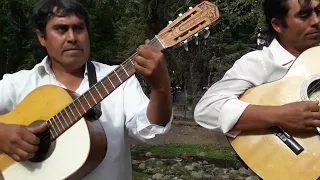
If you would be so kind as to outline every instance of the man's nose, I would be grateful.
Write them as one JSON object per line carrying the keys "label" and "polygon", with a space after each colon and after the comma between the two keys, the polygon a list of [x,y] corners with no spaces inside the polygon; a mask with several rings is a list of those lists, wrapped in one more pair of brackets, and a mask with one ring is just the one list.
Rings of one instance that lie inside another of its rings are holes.
{"label": "man's nose", "polygon": [[311,22],[311,26],[317,26],[317,28],[320,24],[318,23],[320,22],[319,19],[319,15],[318,14],[314,12],[312,15],[311,20],[310,24]]}
{"label": "man's nose", "polygon": [[76,41],[76,36],[73,30],[71,28],[67,33],[67,40],[68,42],[73,43]]}

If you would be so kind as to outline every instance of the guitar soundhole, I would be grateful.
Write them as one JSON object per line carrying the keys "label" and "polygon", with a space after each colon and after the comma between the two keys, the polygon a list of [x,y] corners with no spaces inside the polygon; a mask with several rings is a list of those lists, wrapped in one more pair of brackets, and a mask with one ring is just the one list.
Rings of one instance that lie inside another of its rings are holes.
{"label": "guitar soundhole", "polygon": [[316,80],[315,80],[309,85],[307,89],[307,93],[308,97],[306,98],[303,99],[308,99],[312,101],[316,101],[320,100],[320,80],[318,79]]}
{"label": "guitar soundhole", "polygon": [[[41,162],[47,159],[52,153],[55,147],[55,142],[51,142],[51,134],[49,129],[46,130],[46,131],[35,135],[39,138],[40,138],[40,142],[38,146],[38,150],[36,152],[34,157],[28,160],[31,162]],[[45,121],[36,121],[29,125],[32,126],[36,126],[44,122]]]}

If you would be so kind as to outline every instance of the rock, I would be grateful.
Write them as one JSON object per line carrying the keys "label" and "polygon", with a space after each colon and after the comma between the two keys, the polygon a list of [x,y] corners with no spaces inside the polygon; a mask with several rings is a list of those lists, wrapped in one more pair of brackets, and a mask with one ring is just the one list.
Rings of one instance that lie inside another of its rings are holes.
{"label": "rock", "polygon": [[247,178],[243,177],[236,177],[235,180],[245,180]]}
{"label": "rock", "polygon": [[207,156],[206,155],[206,153],[205,152],[202,152],[198,153],[198,156],[203,157]]}
{"label": "rock", "polygon": [[213,179],[213,176],[209,174],[205,173],[203,173],[202,176],[203,178],[208,179]]}
{"label": "rock", "polygon": [[156,164],[157,165],[161,166],[161,165],[165,164],[161,161],[157,161]]}
{"label": "rock", "polygon": [[261,179],[257,176],[250,176],[245,179],[246,180],[259,180]]}
{"label": "rock", "polygon": [[144,155],[147,157],[151,157],[152,155],[152,153],[150,152],[148,152]]}
{"label": "rock", "polygon": [[247,174],[250,176],[258,176],[249,168],[248,167]]}
{"label": "rock", "polygon": [[237,174],[239,172],[236,170],[230,170],[229,173],[232,174]]}
{"label": "rock", "polygon": [[209,163],[207,161],[203,161],[203,164],[206,165]]}
{"label": "rock", "polygon": [[155,179],[162,179],[164,175],[159,173],[157,173],[153,175],[152,178]]}
{"label": "rock", "polygon": [[151,161],[152,162],[156,160],[156,158],[151,158],[147,161]]}
{"label": "rock", "polygon": [[144,170],[146,167],[145,163],[141,163],[138,167],[140,169]]}
{"label": "rock", "polygon": [[166,180],[170,180],[171,179],[170,176],[166,175],[161,179]]}
{"label": "rock", "polygon": [[194,167],[192,166],[186,165],[188,166],[185,166],[186,169],[190,171],[194,170]]}
{"label": "rock", "polygon": [[196,179],[202,179],[202,174],[194,171],[192,171],[191,174],[192,177]]}
{"label": "rock", "polygon": [[200,164],[196,163],[192,163],[192,167],[197,168],[201,168]]}
{"label": "rock", "polygon": [[240,174],[248,174],[247,169],[243,167],[240,167],[242,168],[238,168],[240,169],[238,170]]}
{"label": "rock", "polygon": [[226,174],[226,175],[221,176],[221,179],[224,180],[229,180],[230,179],[229,175]]}

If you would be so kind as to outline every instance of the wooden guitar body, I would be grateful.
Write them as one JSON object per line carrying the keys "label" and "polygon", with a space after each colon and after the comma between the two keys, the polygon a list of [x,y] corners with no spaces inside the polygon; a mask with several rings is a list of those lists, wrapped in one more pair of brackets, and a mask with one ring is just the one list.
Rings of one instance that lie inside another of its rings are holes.
{"label": "wooden guitar body", "polygon": [[[265,131],[243,131],[235,138],[228,137],[229,142],[239,156],[255,173],[265,180],[317,180],[320,176],[320,136],[315,133],[306,133],[300,134],[286,131],[290,135],[303,147],[303,151],[299,154],[294,153],[285,143],[270,130],[266,129]],[[320,98],[317,94],[320,88],[320,47],[315,47],[306,51],[298,57],[286,75],[281,79],[275,82],[269,83],[250,89],[243,94],[240,99],[251,104],[262,105],[281,105],[292,102],[310,100],[320,100]]]}
{"label": "wooden guitar body", "polygon": [[[62,134],[56,141],[52,142],[50,151],[49,151],[47,159],[41,162],[32,162],[28,161],[24,162],[16,162],[8,156],[4,154],[0,154],[0,170],[4,179],[7,180],[31,180],[44,179],[49,180],[76,179],[80,179],[92,171],[102,161],[106,154],[107,148],[107,139],[103,128],[99,121],[88,121],[84,117]],[[29,126],[29,125],[38,120],[48,120],[72,102],[73,98],[67,91],[59,87],[51,85],[47,85],[38,88],[33,91],[11,112],[0,117],[0,122],[8,124],[17,124]]]}

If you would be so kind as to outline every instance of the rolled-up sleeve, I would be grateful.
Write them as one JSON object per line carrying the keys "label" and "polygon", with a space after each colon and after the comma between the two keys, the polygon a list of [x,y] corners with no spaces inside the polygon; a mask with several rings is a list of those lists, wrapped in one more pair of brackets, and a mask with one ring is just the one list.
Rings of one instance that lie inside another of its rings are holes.
{"label": "rolled-up sleeve", "polygon": [[151,124],[147,117],[147,109],[149,101],[148,97],[144,93],[139,82],[135,76],[130,77],[125,84],[123,94],[124,92],[124,108],[126,119],[126,127],[131,137],[135,138],[147,143],[154,144],[159,142],[158,136],[159,137],[169,131],[173,117],[172,115],[170,120],[165,127],[155,124]]}
{"label": "rolled-up sleeve", "polygon": [[5,74],[1,80],[0,81],[0,113],[1,115],[9,112],[13,109],[14,109],[15,89],[14,84],[13,85],[12,79],[12,75],[10,74]]}
{"label": "rolled-up sleeve", "polygon": [[195,121],[200,125],[205,128],[214,130],[218,130],[229,136],[234,137],[240,132],[232,132],[230,131],[237,122],[241,116],[243,112],[249,104],[245,102],[238,99],[238,97],[251,87],[259,85],[267,81],[268,73],[266,67],[259,52],[253,52],[244,56],[235,62],[235,64],[227,71],[222,79],[216,83],[211,86],[196,105],[194,113]]}

